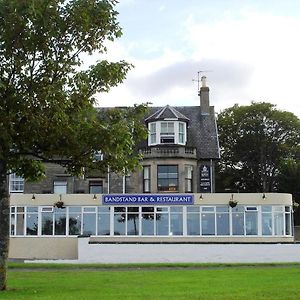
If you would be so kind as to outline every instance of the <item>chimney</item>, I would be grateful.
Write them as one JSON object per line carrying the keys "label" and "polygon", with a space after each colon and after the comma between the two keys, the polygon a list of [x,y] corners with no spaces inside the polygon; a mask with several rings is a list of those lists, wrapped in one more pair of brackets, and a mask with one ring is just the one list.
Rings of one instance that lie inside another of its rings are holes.
{"label": "chimney", "polygon": [[209,89],[206,85],[206,76],[202,76],[201,79],[201,84],[202,84],[198,95],[200,96],[200,100],[201,114],[208,114],[210,113],[209,96]]}

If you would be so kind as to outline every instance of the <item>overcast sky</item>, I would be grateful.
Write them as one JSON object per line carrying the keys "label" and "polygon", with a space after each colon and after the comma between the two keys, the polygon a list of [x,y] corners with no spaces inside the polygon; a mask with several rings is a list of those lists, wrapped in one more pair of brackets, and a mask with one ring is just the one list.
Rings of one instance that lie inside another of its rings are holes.
{"label": "overcast sky", "polygon": [[217,112],[236,103],[241,105],[248,104],[252,101],[264,101],[276,104],[279,109],[292,111],[300,118],[300,86],[299,82],[300,58],[300,1],[296,0],[152,0],[119,0],[118,8],[120,25],[123,29],[123,36],[116,42],[109,46],[108,58],[114,61],[124,59],[134,64],[135,68],[130,71],[125,82],[117,88],[113,88],[108,94],[102,94],[98,97],[100,106],[123,106],[146,102],[160,106],[168,104],[172,106],[198,105],[197,83],[191,80],[197,78],[197,72],[205,70],[201,75],[207,75],[207,83],[210,88],[210,100]]}

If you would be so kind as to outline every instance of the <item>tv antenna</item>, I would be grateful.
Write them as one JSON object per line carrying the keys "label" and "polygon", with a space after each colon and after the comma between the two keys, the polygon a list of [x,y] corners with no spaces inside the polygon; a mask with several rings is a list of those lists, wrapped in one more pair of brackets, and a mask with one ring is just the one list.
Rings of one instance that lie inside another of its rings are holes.
{"label": "tv antenna", "polygon": [[200,77],[202,73],[213,72],[212,70],[201,70],[197,72],[197,79],[192,79],[193,82],[197,82],[198,84],[198,91],[200,91],[200,87],[201,77]]}

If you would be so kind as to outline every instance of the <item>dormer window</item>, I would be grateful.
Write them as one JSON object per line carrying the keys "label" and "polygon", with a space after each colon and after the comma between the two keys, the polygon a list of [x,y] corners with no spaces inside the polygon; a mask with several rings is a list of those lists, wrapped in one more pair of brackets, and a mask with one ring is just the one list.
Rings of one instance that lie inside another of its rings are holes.
{"label": "dormer window", "polygon": [[152,122],[148,124],[149,134],[148,141],[148,145],[169,144],[178,144],[185,145],[186,143],[186,124],[185,122],[175,121],[155,121],[157,122]]}

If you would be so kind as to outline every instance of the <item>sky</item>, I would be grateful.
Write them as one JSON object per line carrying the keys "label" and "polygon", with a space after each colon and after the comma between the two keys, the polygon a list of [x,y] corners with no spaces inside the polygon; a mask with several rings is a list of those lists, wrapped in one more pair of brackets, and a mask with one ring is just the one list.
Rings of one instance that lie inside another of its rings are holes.
{"label": "sky", "polygon": [[300,85],[299,81],[300,59],[300,1],[295,0],[140,0],[120,0],[116,8],[119,13],[118,19],[123,31],[123,36],[115,42],[108,44],[108,53],[104,58],[114,61],[125,59],[136,67],[128,73],[127,78],[123,83],[106,94],[101,94],[97,96],[99,106],[124,106],[149,102],[156,106],[188,106],[199,105],[197,81],[198,74],[207,76],[207,84],[210,89],[210,103],[219,112],[235,104],[248,105],[253,101],[274,103],[278,109],[290,111],[300,117]]}

